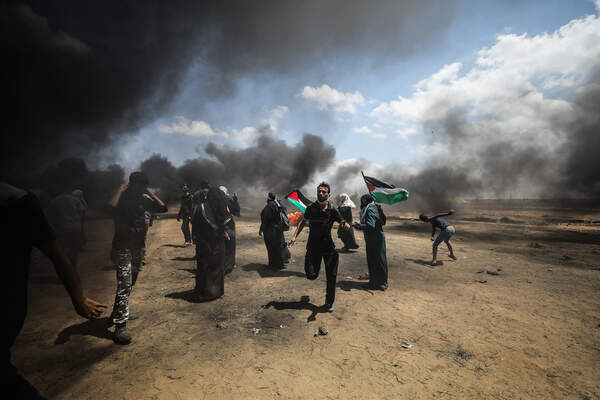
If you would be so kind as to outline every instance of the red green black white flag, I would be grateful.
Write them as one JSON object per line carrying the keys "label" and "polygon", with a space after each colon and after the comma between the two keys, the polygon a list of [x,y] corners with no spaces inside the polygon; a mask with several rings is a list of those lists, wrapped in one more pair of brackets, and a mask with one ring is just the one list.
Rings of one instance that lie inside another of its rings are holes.
{"label": "red green black white flag", "polygon": [[287,200],[299,209],[304,213],[306,209],[312,202],[305,197],[300,191],[296,189],[284,197],[287,199]]}
{"label": "red green black white flag", "polygon": [[405,189],[401,188],[397,188],[393,185],[384,182],[372,177],[366,176],[362,174],[370,194],[374,199],[378,203],[393,204],[399,202],[408,200],[409,192]]}

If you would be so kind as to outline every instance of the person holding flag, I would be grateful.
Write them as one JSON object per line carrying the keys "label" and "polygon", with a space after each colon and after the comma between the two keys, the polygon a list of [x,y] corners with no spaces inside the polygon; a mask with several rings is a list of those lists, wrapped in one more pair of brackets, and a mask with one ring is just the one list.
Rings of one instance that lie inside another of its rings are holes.
{"label": "person holding flag", "polygon": [[339,255],[335,249],[335,245],[331,236],[331,230],[334,222],[339,222],[343,229],[350,230],[350,225],[341,216],[337,209],[331,206],[328,200],[330,195],[330,184],[323,182],[317,186],[317,201],[309,205],[298,194],[298,190],[285,197],[294,204],[295,200],[298,204],[300,209],[304,208],[304,218],[299,224],[294,234],[290,240],[289,246],[293,245],[298,235],[302,230],[307,220],[309,221],[309,236],[306,249],[305,264],[306,277],[310,280],[316,280],[319,274],[322,260],[324,261],[327,281],[325,305],[322,307],[329,312],[334,312],[333,305],[335,298],[335,290],[339,260]]}
{"label": "person holding flag", "polygon": [[380,206],[374,202],[372,195],[366,194],[361,197],[361,202],[360,223],[355,222],[353,225],[357,230],[363,230],[366,247],[366,252],[369,275],[369,288],[383,291],[388,288],[388,269],[386,253],[386,245],[385,236],[382,227],[386,222],[386,217]]}

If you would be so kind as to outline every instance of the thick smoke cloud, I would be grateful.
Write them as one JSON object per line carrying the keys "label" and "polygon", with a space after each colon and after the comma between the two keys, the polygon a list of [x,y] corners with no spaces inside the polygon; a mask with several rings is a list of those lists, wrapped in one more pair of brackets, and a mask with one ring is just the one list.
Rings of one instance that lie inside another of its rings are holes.
{"label": "thick smoke cloud", "polygon": [[26,2],[7,2],[0,6],[1,40],[5,72],[2,79],[5,102],[10,104],[0,147],[1,170],[6,177],[23,168],[24,160],[28,171],[40,171],[45,166],[66,156],[74,156],[89,160],[102,158],[104,151],[115,139],[136,131],[145,124],[162,115],[181,88],[182,78],[192,70],[197,74],[198,108],[208,99],[234,94],[239,79],[255,73],[285,74],[320,63],[324,54],[358,52],[363,55],[376,53],[396,57],[406,56],[439,36],[451,21],[453,8],[448,2],[415,0],[399,2],[387,0],[367,4],[361,1],[201,1],[112,1],[94,2],[64,1],[52,2],[34,0]]}
{"label": "thick smoke cloud", "polygon": [[85,199],[92,208],[103,209],[120,184],[126,182],[125,172],[119,165],[113,164],[102,170],[89,170],[84,160],[76,158],[68,158],[62,160],[55,165],[51,165],[38,174],[29,176],[23,181],[18,182],[20,186],[38,193],[43,205],[47,205],[50,199],[62,193],[69,193],[75,189],[83,190]]}
{"label": "thick smoke cloud", "polygon": [[254,145],[244,149],[219,147],[211,143],[206,146],[205,152],[210,158],[199,158],[186,161],[183,165],[177,168],[167,159],[156,154],[141,163],[140,169],[148,175],[152,187],[160,189],[160,196],[168,200],[175,200],[179,194],[178,188],[185,183],[197,189],[201,181],[206,180],[214,186],[224,185],[231,190],[256,195],[260,193],[264,195],[269,191],[284,195],[295,188],[302,188],[318,171],[323,171],[333,163],[336,150],[320,137],[306,133],[298,145],[290,146],[284,142],[265,134],[258,137]]}

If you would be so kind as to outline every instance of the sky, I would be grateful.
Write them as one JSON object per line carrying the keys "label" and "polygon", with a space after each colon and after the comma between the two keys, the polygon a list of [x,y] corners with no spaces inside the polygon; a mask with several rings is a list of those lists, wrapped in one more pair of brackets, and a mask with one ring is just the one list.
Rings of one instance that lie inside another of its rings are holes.
{"label": "sky", "polygon": [[0,38],[7,54],[9,72],[2,75],[5,98],[11,100],[4,126],[12,135],[3,135],[0,161],[4,175],[40,170],[65,157],[80,157],[91,169],[103,169],[116,162],[129,172],[144,166],[156,172],[158,180],[178,181],[209,173],[222,183],[263,189],[313,185],[324,178],[352,193],[362,186],[360,171],[405,188],[433,205],[438,198],[479,197],[600,197],[600,162],[596,154],[600,144],[600,0],[541,1],[405,0],[260,1],[198,2],[175,0],[170,2],[129,0],[99,2],[26,0],[1,6],[0,21],[9,33]]}
{"label": "sky", "polygon": [[[135,138],[122,145],[119,151],[124,164],[134,169],[140,160],[152,153],[165,155],[176,165],[202,154],[202,146],[209,141],[235,147],[244,147],[250,145],[262,127],[268,127],[273,135],[294,144],[307,132],[326,137],[336,148],[336,161],[361,158],[382,164],[393,162],[415,167],[426,161],[425,152],[444,151],[423,134],[427,122],[426,107],[438,96],[447,96],[455,90],[465,104],[484,102],[488,91],[497,90],[503,76],[487,77],[481,73],[497,67],[499,74],[523,74],[520,79],[535,86],[535,90],[551,99],[565,97],[560,89],[568,85],[562,83],[548,84],[547,79],[564,74],[563,66],[529,68],[526,57],[537,58],[535,54],[515,54],[520,46],[532,46],[534,51],[543,52],[542,46],[560,46],[559,41],[568,42],[569,38],[553,37],[570,23],[583,21],[588,16],[598,15],[595,4],[590,0],[570,1],[482,1],[461,2],[450,23],[439,36],[417,48],[410,54],[396,57],[392,54],[380,55],[382,63],[368,53],[322,54],[318,63],[304,70],[280,74],[255,72],[238,80],[235,93],[226,98],[205,99],[197,80],[205,79],[200,62],[189,66],[181,89],[168,110],[135,133]],[[497,65],[503,57],[519,57],[521,71],[504,71]],[[536,83],[534,74],[542,69],[544,76]],[[598,23],[589,29],[598,36]],[[555,61],[550,58],[536,61],[542,63]],[[547,40],[537,48],[534,41]],[[469,89],[472,94],[458,93]],[[480,83],[480,92],[473,93]],[[576,75],[576,70],[565,73]]]}

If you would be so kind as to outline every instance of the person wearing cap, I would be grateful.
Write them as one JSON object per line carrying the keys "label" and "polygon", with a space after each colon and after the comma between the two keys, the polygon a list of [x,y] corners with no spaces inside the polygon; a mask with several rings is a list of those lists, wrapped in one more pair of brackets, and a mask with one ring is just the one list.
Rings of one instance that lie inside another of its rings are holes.
{"label": "person wearing cap", "polygon": [[148,189],[149,183],[146,175],[140,172],[133,172],[130,176],[128,185],[122,184],[109,203],[113,208],[115,223],[115,234],[113,242],[117,264],[117,289],[111,318],[115,326],[114,341],[119,344],[127,344],[131,342],[131,337],[126,328],[126,321],[137,317],[130,313],[129,298],[131,291],[137,280],[142,264],[142,253],[145,246],[146,229],[145,212],[158,213],[163,213],[167,211],[165,204],[153,193]]}

